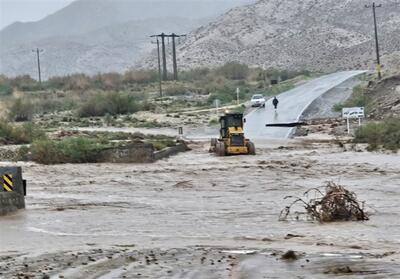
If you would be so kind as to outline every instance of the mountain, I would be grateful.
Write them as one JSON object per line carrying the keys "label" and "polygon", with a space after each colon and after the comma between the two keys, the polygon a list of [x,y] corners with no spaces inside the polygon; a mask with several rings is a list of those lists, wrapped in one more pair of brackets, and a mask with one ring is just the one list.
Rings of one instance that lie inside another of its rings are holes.
{"label": "mountain", "polygon": [[38,47],[45,50],[42,55],[42,65],[44,78],[56,75],[63,75],[78,72],[84,72],[90,74],[109,71],[123,71],[132,66],[136,60],[154,47],[150,43],[150,35],[161,32],[187,33],[207,22],[211,18],[221,14],[231,8],[252,1],[248,0],[159,0],[78,0],[40,21],[24,23],[17,22],[8,26],[0,31],[0,73],[12,76],[23,74],[36,75],[35,57],[31,50]]}
{"label": "mountain", "polygon": [[[236,61],[266,68],[272,67],[290,69],[303,69],[326,72],[344,69],[363,68],[372,68],[375,61],[375,47],[372,9],[364,6],[372,2],[365,0],[326,0],[322,1],[312,0],[261,0],[256,3],[232,9],[212,22],[192,32],[178,49],[180,66],[185,68],[220,65],[228,61]],[[400,0],[387,0],[382,2],[382,7],[376,9],[382,58],[384,66],[391,69],[400,67]],[[145,62],[147,65],[152,62]]]}
{"label": "mountain", "polygon": [[42,75],[45,79],[52,76],[61,76],[74,73],[84,73],[92,75],[101,72],[122,72],[131,68],[135,61],[154,48],[151,42],[149,35],[163,32],[169,32],[184,33],[201,25],[202,20],[189,20],[185,18],[166,18],[162,19],[150,19],[138,21],[132,21],[108,26],[91,31],[81,35],[63,36],[46,38],[33,42],[15,45],[4,51],[0,51],[1,60],[0,67],[0,72],[9,76],[14,76],[24,74],[29,74],[35,78],[37,75],[36,54],[31,51],[38,46],[44,50],[41,56]]}

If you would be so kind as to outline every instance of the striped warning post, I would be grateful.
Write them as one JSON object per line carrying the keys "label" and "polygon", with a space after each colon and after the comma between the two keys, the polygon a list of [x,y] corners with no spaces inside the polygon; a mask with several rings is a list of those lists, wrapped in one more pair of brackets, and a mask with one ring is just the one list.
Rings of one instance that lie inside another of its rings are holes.
{"label": "striped warning post", "polygon": [[7,192],[12,192],[13,190],[13,184],[12,175],[10,174],[4,174],[3,177],[3,189]]}

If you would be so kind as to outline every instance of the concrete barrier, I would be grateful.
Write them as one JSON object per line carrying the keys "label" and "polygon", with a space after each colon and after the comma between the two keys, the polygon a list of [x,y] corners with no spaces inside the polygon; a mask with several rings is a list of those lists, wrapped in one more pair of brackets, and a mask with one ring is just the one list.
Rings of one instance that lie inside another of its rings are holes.
{"label": "concrete barrier", "polygon": [[154,162],[154,147],[152,144],[140,142],[136,142],[125,146],[117,147],[112,147],[101,151],[99,162],[118,163],[147,163]]}
{"label": "concrete barrier", "polygon": [[25,208],[25,199],[24,197],[26,193],[25,184],[22,178],[22,172],[21,167],[0,167],[0,183],[1,181],[0,190],[0,216],[16,211],[16,210]]}
{"label": "concrete barrier", "polygon": [[166,148],[162,150],[158,151],[154,153],[154,158],[155,160],[159,160],[165,158],[175,155],[181,152],[184,152],[190,150],[190,149],[186,144],[186,143],[182,141],[175,146]]}
{"label": "concrete barrier", "polygon": [[140,142],[130,144],[130,145],[118,147],[114,147],[101,151],[99,162],[118,163],[151,163],[164,158],[183,152],[190,150],[184,142],[182,141],[175,146],[166,148],[156,152],[152,144]]}
{"label": "concrete barrier", "polygon": [[25,203],[24,196],[16,192],[10,193],[1,192],[0,195],[0,216],[1,216],[17,211],[18,209],[22,209],[25,208]]}

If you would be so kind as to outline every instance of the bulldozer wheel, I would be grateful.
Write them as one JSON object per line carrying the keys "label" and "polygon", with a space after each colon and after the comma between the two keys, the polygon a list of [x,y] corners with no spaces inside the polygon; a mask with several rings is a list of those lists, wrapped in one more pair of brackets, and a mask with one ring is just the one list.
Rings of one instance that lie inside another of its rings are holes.
{"label": "bulldozer wheel", "polygon": [[217,156],[224,156],[226,155],[225,148],[225,144],[223,142],[219,142],[218,144],[217,142],[216,148],[216,152]]}
{"label": "bulldozer wheel", "polygon": [[249,142],[247,146],[248,148],[248,154],[251,155],[256,155],[256,151],[255,146],[253,142]]}

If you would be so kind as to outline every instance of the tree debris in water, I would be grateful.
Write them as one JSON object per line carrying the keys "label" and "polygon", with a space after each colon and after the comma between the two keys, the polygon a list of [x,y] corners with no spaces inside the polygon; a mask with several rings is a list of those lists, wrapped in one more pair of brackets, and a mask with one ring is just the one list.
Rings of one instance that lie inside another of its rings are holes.
{"label": "tree debris in water", "polygon": [[[305,214],[313,220],[317,220],[321,222],[348,221],[360,221],[369,220],[368,215],[364,210],[364,202],[358,201],[355,193],[350,191],[339,185],[332,182],[329,182],[325,189],[325,193],[321,192],[318,188],[314,188],[310,189],[303,194],[306,198],[309,194],[313,192],[315,193],[315,197],[311,199],[307,202],[302,198],[291,196],[286,197],[283,199],[295,199],[292,203],[284,208],[281,212],[279,219],[281,221],[287,220],[289,216],[295,215],[295,219],[299,219],[299,214]],[[301,204],[304,208],[306,212],[294,212],[292,215],[292,207],[299,204]]]}
{"label": "tree debris in water", "polygon": [[288,250],[287,252],[283,254],[281,258],[285,260],[297,260],[298,258],[297,254],[293,251],[292,250]]}

